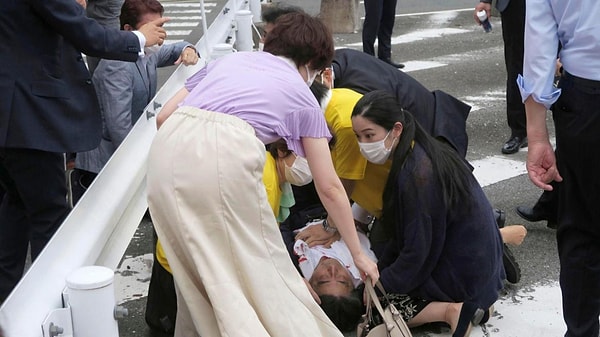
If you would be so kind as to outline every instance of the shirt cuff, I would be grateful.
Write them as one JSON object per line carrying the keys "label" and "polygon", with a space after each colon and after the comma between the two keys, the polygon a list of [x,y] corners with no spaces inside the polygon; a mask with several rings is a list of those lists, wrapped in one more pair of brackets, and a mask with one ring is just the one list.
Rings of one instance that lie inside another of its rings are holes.
{"label": "shirt cuff", "polygon": [[561,93],[561,89],[556,89],[552,91],[548,94],[542,94],[535,92],[534,86],[527,83],[521,74],[519,74],[516,81],[519,88],[523,103],[532,95],[533,100],[539,103],[544,105],[548,110],[554,102],[558,99]]}
{"label": "shirt cuff", "polygon": [[144,50],[146,39],[144,35],[141,32],[137,31],[133,31],[133,33],[137,36],[140,43],[140,51],[138,54],[139,56],[143,56],[145,55]]}

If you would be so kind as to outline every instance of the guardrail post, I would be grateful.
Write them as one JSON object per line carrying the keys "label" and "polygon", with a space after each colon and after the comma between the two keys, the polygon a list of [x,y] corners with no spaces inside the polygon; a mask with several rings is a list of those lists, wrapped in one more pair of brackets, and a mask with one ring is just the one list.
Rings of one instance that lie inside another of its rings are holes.
{"label": "guardrail post", "polygon": [[116,313],[121,313],[116,308],[116,304],[114,286],[113,282],[114,278],[114,273],[112,269],[100,266],[86,266],[77,269],[66,278],[67,290],[67,300],[71,310],[74,337],[119,337]]}
{"label": "guardrail post", "polygon": [[248,10],[241,10],[236,12],[235,18],[236,22],[236,39],[235,46],[238,51],[252,51],[253,47],[252,28],[252,12]]}

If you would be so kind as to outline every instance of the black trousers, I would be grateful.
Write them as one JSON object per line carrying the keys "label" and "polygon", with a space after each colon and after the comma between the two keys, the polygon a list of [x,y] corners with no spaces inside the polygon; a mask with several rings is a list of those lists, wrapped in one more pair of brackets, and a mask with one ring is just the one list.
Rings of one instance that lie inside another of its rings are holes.
{"label": "black trousers", "polygon": [[562,93],[552,109],[556,132],[558,169],[563,179],[558,190],[558,218],[557,241],[561,268],[560,279],[563,302],[563,314],[567,327],[566,337],[597,337],[599,332],[600,300],[600,208],[598,204],[600,200],[600,180],[597,175],[600,170],[600,158],[598,150],[600,146],[600,81],[592,81],[580,79],[565,73],[559,83]]}
{"label": "black trousers", "polygon": [[4,196],[0,205],[0,302],[3,302],[20,279],[23,273],[29,244],[31,245],[32,260],[36,258],[57,229],[69,211],[66,198],[67,192],[65,180],[65,162],[63,153],[55,153],[25,149],[14,149],[0,148],[0,183],[5,192]]}
{"label": "black trousers", "polygon": [[378,43],[378,50],[377,57],[384,60],[391,60],[391,40],[395,19],[395,15],[397,0],[364,0],[365,12],[365,16],[362,33],[363,49],[364,52],[375,56],[374,43],[377,38]]}
{"label": "black trousers", "polygon": [[525,18],[525,0],[511,0],[505,10],[501,12],[502,28],[502,33],[504,44],[504,48],[505,64],[507,73],[506,94],[506,111],[508,124],[511,130],[511,137],[516,136],[522,137],[526,136],[526,116],[519,89],[516,82],[517,76],[523,72],[524,42]]}

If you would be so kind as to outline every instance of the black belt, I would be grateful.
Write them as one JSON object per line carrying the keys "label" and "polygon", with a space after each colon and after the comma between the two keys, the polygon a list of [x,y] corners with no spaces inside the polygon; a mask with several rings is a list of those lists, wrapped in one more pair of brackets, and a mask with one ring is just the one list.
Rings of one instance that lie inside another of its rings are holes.
{"label": "black belt", "polygon": [[569,73],[565,70],[564,70],[562,75],[565,79],[569,79],[574,83],[578,85],[582,85],[588,87],[594,88],[596,89],[600,89],[600,81],[587,79],[576,76]]}

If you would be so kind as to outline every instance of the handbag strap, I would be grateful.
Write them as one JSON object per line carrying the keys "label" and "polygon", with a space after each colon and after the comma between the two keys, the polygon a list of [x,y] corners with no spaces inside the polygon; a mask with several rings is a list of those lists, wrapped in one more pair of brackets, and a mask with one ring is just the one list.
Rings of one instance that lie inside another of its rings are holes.
{"label": "handbag strap", "polygon": [[[368,279],[365,282],[365,288],[367,292],[367,313],[370,314],[369,309],[370,306],[371,308],[371,303],[374,304],[380,315],[386,324],[390,323],[386,321],[386,319],[383,308],[374,289],[370,278],[366,278]],[[377,282],[378,286],[381,283]]]}
{"label": "handbag strap", "polygon": [[397,309],[392,303],[388,295],[380,281],[378,280],[376,284],[377,287],[384,297],[390,311],[393,315],[395,317],[396,317],[400,314]]}
{"label": "handbag strap", "polygon": [[396,322],[396,325],[399,329],[402,336],[406,336],[408,337],[412,336],[411,332],[401,316],[400,312],[397,310],[390,300],[385,290],[382,285],[379,281],[375,284],[382,293],[386,300],[391,314],[394,322],[389,322],[386,316],[383,308],[374,289],[370,277],[365,282],[365,288],[367,292],[366,298],[367,302],[367,316],[371,319],[370,313],[371,303],[373,303],[379,312],[388,332],[392,330]]}

